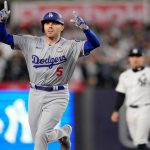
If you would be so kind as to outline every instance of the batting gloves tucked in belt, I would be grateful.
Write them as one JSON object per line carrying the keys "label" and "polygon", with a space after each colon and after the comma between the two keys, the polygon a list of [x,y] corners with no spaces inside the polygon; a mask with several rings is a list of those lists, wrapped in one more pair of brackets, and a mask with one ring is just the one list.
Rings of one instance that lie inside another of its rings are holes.
{"label": "batting gloves tucked in belt", "polygon": [[0,22],[6,22],[9,17],[10,13],[10,9],[9,11],[8,8],[7,1],[4,1],[4,10],[3,8],[0,12]]}
{"label": "batting gloves tucked in belt", "polygon": [[71,19],[70,22],[74,24],[76,26],[82,29],[82,30],[86,30],[90,28],[88,26],[82,17],[78,16],[76,12],[74,10],[73,13],[74,19]]}

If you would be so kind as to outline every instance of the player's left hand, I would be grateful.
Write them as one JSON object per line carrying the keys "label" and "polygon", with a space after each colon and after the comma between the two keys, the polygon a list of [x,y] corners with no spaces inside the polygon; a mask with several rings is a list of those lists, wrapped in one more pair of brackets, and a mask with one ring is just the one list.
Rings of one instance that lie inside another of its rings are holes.
{"label": "player's left hand", "polygon": [[4,10],[3,8],[0,12],[0,22],[6,22],[9,17],[10,13],[10,10],[8,10],[8,6],[7,1],[4,1]]}
{"label": "player's left hand", "polygon": [[73,13],[74,19],[71,19],[70,22],[74,24],[76,26],[82,29],[82,30],[86,30],[89,29],[88,25],[86,23],[83,18],[78,15],[74,10]]}

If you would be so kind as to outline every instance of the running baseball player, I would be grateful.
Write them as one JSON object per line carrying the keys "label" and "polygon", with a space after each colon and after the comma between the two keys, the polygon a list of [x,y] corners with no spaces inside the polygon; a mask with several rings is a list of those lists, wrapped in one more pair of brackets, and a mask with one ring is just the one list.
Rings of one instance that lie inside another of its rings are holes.
{"label": "running baseball player", "polygon": [[45,14],[41,22],[43,34],[45,35],[40,37],[28,35],[14,35],[7,33],[6,28],[6,22],[9,16],[10,12],[7,5],[7,0],[4,3],[4,9],[0,11],[0,41],[18,49],[22,51],[26,61],[29,73],[30,81],[30,89],[28,106],[29,112],[29,123],[34,142],[34,150],[47,150],[47,144],[58,140],[61,144],[61,150],[70,150],[71,145],[70,140],[70,135],[72,129],[70,125],[66,125],[60,128],[56,129],[54,128],[60,120],[62,116],[66,109],[68,103],[69,97],[68,83],[72,75],[76,65],[77,61],[80,56],[88,55],[91,51],[100,46],[99,38],[90,30],[88,26],[83,19],[74,12],[74,19],[70,21],[73,23],[83,31],[87,39],[88,40],[82,41],[68,40],[60,36],[64,28],[64,20],[61,15],[57,12],[49,12]]}
{"label": "running baseball player", "polygon": [[116,88],[117,94],[117,100],[112,114],[111,119],[113,122],[117,122],[119,118],[119,110],[123,103],[125,102],[126,110],[126,118],[128,129],[134,144],[137,148],[137,150],[147,150],[147,146],[149,134],[150,126],[150,116],[149,118],[150,110],[150,68],[144,66],[144,55],[141,49],[133,49],[129,51],[129,55],[128,57],[131,68],[127,70],[120,75],[118,84]]}

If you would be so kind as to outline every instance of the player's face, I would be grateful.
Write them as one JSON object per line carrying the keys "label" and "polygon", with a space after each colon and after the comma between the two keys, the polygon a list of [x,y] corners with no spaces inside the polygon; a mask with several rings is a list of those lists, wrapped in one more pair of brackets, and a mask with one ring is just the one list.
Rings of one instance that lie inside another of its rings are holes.
{"label": "player's face", "polygon": [[49,38],[55,38],[60,37],[61,32],[64,30],[64,26],[62,24],[55,22],[54,22],[48,21],[50,22],[46,22],[44,25],[44,27],[45,35]]}
{"label": "player's face", "polygon": [[144,57],[142,56],[132,56],[130,57],[129,58],[129,62],[132,68],[136,68],[140,67],[144,65]]}

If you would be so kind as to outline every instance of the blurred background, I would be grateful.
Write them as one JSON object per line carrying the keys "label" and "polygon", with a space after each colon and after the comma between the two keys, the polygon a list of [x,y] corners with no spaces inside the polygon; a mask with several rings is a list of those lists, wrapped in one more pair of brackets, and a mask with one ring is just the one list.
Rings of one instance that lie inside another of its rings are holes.
{"label": "blurred background", "polygon": [[[121,118],[119,124],[113,124],[110,120],[111,115],[115,101],[116,95],[114,90],[118,81],[118,78],[121,72],[128,68],[127,54],[130,49],[134,47],[143,49],[146,56],[146,65],[150,66],[150,0],[65,0],[50,1],[26,0],[8,0],[9,7],[11,11],[11,15],[7,25],[8,31],[13,34],[30,34],[41,37],[42,33],[40,21],[46,12],[51,11],[57,11],[62,14],[65,20],[65,29],[63,33],[63,37],[69,39],[77,39],[84,40],[85,38],[84,34],[77,28],[70,24],[69,20],[72,18],[72,11],[74,10],[80,14],[85,19],[89,26],[98,36],[101,42],[101,47],[92,52],[88,57],[80,58],[77,65],[71,80],[69,84],[71,97],[67,112],[59,125],[69,123],[73,126],[72,143],[72,150],[133,150],[134,148],[125,123],[124,108],[121,111]],[[13,51],[10,46],[0,43],[0,150],[21,149],[33,149],[32,140],[28,126],[27,119],[27,101],[29,85],[29,79],[26,64],[23,55],[18,51]],[[51,149],[59,150],[57,142]],[[0,0],[0,9],[3,9],[3,1]]]}

